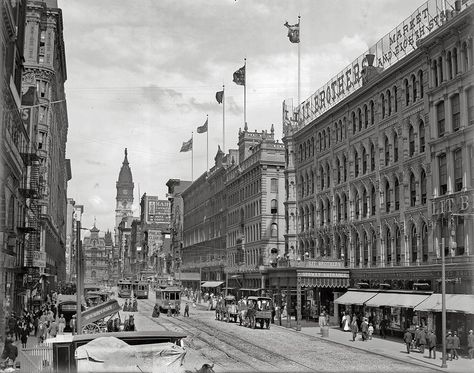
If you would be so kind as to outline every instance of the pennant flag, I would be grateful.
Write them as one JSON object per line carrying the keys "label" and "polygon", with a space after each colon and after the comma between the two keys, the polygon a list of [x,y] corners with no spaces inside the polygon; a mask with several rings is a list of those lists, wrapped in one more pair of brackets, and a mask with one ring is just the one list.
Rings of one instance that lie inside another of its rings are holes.
{"label": "pennant flag", "polygon": [[240,69],[233,73],[233,81],[238,85],[244,85],[245,87],[245,64],[244,66],[240,68]]}
{"label": "pennant flag", "polygon": [[218,103],[221,104],[223,102],[224,90],[220,91],[218,91],[215,96]]}
{"label": "pennant flag", "polygon": [[288,29],[288,35],[287,35],[291,43],[298,43],[300,42],[299,31],[300,26],[298,21],[298,24],[291,25],[287,23],[289,22],[285,22],[284,27],[285,25]]}
{"label": "pennant flag", "polygon": [[197,129],[197,133],[204,133],[208,131],[208,120],[207,118],[205,122],[201,127],[200,125]]}
{"label": "pennant flag", "polygon": [[191,150],[192,150],[193,144],[193,138],[191,138],[191,139],[185,142],[184,141],[180,150],[180,152],[187,152]]}

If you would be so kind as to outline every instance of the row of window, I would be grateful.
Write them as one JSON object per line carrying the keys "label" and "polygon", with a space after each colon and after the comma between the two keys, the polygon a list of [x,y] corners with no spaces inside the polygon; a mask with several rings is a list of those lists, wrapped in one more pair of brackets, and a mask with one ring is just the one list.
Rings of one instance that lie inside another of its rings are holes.
{"label": "row of window", "polygon": [[460,95],[456,93],[450,97],[448,101],[450,112],[450,124],[446,122],[446,108],[445,101],[439,102],[436,106],[436,113],[437,133],[438,137],[443,137],[448,132],[455,132],[461,129],[461,111],[465,110],[465,116],[467,120],[467,125],[474,125],[474,87],[471,87],[465,91],[467,106],[460,104]]}
{"label": "row of window", "polygon": [[472,39],[468,39],[470,40],[462,42],[460,51],[456,46],[444,52],[437,58],[431,60],[431,81],[433,87],[437,87],[445,81],[453,79],[460,73],[468,71],[472,64]]}

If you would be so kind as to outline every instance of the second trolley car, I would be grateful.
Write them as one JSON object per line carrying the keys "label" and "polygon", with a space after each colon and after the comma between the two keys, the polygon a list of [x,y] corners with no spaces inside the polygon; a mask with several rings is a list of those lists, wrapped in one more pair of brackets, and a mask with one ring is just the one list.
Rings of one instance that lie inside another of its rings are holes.
{"label": "second trolley car", "polygon": [[158,288],[156,291],[156,305],[158,306],[161,313],[166,313],[171,309],[171,313],[175,313],[179,312],[180,305],[181,299],[181,289],[176,286],[167,286],[169,287]]}
{"label": "second trolley car", "polygon": [[129,280],[119,280],[118,285],[118,296],[122,298],[129,298],[133,295],[139,299],[148,299],[149,293],[149,285],[147,281]]}

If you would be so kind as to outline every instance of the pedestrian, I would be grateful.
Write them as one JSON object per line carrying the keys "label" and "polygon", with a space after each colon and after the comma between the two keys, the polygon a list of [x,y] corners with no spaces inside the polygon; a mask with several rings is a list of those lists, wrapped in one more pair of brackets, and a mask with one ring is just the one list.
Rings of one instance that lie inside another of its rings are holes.
{"label": "pedestrian", "polygon": [[5,366],[9,367],[13,367],[16,359],[18,355],[18,348],[13,344],[14,340],[14,333],[10,331],[7,334],[2,354],[0,358],[1,360],[6,362]]}
{"label": "pedestrian", "polygon": [[418,348],[420,339],[421,331],[419,326],[417,325],[415,329],[414,336],[414,347],[417,348]]}
{"label": "pedestrian", "polygon": [[362,341],[366,341],[368,338],[368,325],[367,318],[364,317],[362,323],[361,323]]}
{"label": "pedestrian", "polygon": [[75,329],[77,328],[76,315],[74,314],[71,319],[70,321],[70,325],[69,325],[71,329],[73,335],[75,335],[77,330]]}
{"label": "pedestrian", "polygon": [[167,315],[168,317],[172,316],[172,313],[171,304],[169,301],[168,304]]}
{"label": "pedestrian", "polygon": [[55,338],[57,336],[58,332],[58,325],[54,319],[50,324],[48,331],[50,336],[53,338]]}
{"label": "pedestrian", "polygon": [[355,341],[356,338],[359,330],[356,318],[354,317],[351,324],[352,340],[353,341]]}
{"label": "pedestrian", "polygon": [[374,332],[374,328],[372,323],[369,323],[368,330],[368,339],[371,340],[372,340],[372,336]]}
{"label": "pedestrian", "polygon": [[425,346],[427,342],[426,337],[426,333],[424,329],[422,328],[420,328],[420,332],[419,336],[418,345],[420,353],[424,353]]}
{"label": "pedestrian", "polygon": [[474,334],[473,330],[469,330],[468,339],[467,337],[468,343],[468,347],[469,359],[473,359],[474,355]]}
{"label": "pedestrian", "polygon": [[454,339],[452,335],[451,331],[448,331],[446,339],[446,345],[447,359],[451,360],[453,359],[454,349]]}
{"label": "pedestrian", "polygon": [[459,359],[458,351],[460,347],[460,340],[458,336],[457,331],[454,331],[453,342],[453,354],[452,358]]}
{"label": "pedestrian", "polygon": [[64,334],[64,330],[66,326],[66,321],[63,314],[61,314],[59,319],[58,320],[58,331],[60,335]]}
{"label": "pedestrian", "polygon": [[189,304],[190,303],[186,302],[184,310],[184,317],[189,317]]}
{"label": "pedestrian", "polygon": [[160,312],[158,304],[155,304],[152,315],[152,317],[159,317]]}
{"label": "pedestrian", "polygon": [[174,316],[178,317],[176,316],[180,316],[180,303],[178,303],[180,302],[176,303],[176,308],[175,312],[176,311],[174,315]]}
{"label": "pedestrian", "polygon": [[351,330],[350,325],[350,317],[345,311],[344,314],[342,318],[342,327],[345,332],[346,330],[346,332]]}
{"label": "pedestrian", "polygon": [[433,359],[436,359],[436,346],[437,342],[435,332],[434,334],[433,330],[430,330],[427,337],[427,345],[429,349],[429,358],[431,358],[431,354],[433,351]]}
{"label": "pedestrian", "polygon": [[17,325],[17,320],[15,315],[14,312],[12,312],[8,320],[8,325],[9,331],[12,335],[13,337],[16,333]]}
{"label": "pedestrian", "polygon": [[407,328],[403,337],[403,339],[406,345],[407,353],[410,354],[410,350],[411,344],[413,340],[413,337],[411,333]]}
{"label": "pedestrian", "polygon": [[386,337],[387,320],[384,318],[383,318],[380,323],[380,335],[384,340]]}
{"label": "pedestrian", "polygon": [[23,324],[20,330],[20,337],[22,345],[23,350],[24,349],[27,347],[27,343],[29,332],[28,328],[25,322]]}

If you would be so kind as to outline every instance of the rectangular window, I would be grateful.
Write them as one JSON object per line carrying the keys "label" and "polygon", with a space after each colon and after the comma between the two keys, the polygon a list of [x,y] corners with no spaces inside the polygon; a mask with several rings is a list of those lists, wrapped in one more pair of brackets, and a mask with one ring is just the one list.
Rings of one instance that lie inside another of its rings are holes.
{"label": "rectangular window", "polygon": [[278,193],[278,179],[273,179],[275,178],[271,179],[271,193]]}
{"label": "rectangular window", "polygon": [[454,153],[454,174],[455,192],[461,191],[463,186],[463,180],[462,159],[462,151],[461,149],[457,149]]}
{"label": "rectangular window", "polygon": [[452,123],[453,131],[458,131],[460,127],[460,103],[459,94],[454,95],[451,100],[452,118]]}
{"label": "rectangular window", "polygon": [[460,216],[456,216],[454,219],[456,236],[456,244],[455,255],[464,255],[465,251],[464,240],[465,240],[464,227],[464,217]]}
{"label": "rectangular window", "polygon": [[436,108],[437,110],[437,118],[438,132],[438,136],[440,137],[444,136],[445,132],[445,115],[444,102],[439,103]]}
{"label": "rectangular window", "polygon": [[472,87],[466,91],[468,108],[467,109],[467,125],[473,125],[474,123],[474,87]]}
{"label": "rectangular window", "polygon": [[439,165],[439,179],[440,195],[445,195],[447,192],[447,169],[446,158],[446,154],[443,154],[438,157]]}

